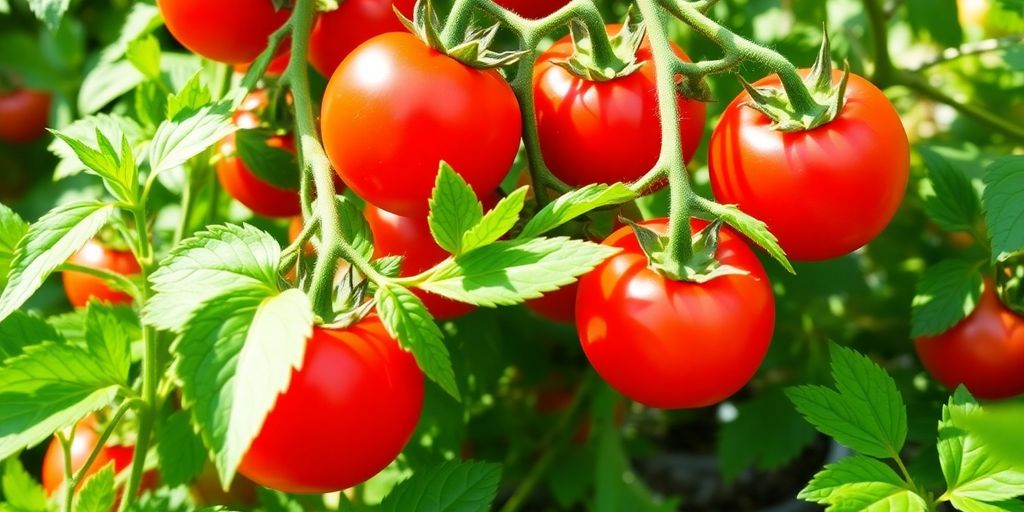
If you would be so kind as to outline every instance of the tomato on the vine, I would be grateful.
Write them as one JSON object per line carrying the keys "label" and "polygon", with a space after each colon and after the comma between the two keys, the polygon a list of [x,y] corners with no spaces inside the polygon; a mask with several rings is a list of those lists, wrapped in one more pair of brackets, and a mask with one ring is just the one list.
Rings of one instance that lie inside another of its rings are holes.
{"label": "tomato on the vine", "polygon": [[336,70],[327,87],[323,101],[321,122],[324,145],[331,162],[345,183],[369,203],[402,216],[423,216],[428,210],[428,201],[435,182],[440,161],[446,161],[481,197],[493,192],[508,172],[518,150],[521,124],[518,103],[510,87],[496,70],[475,69],[429,47],[410,33],[388,33],[374,37],[354,50]]}
{"label": "tomato on the vine", "polygon": [[546,17],[565,5],[569,1],[565,0],[495,0],[497,4],[516,13],[525,18],[532,19],[538,19]]}
{"label": "tomato on the vine", "polygon": [[575,318],[575,313],[576,297],[579,283],[575,282],[551,292],[546,293],[539,298],[529,300],[525,302],[528,308],[540,316],[553,322],[566,323],[572,323]]}
{"label": "tomato on the vine", "polygon": [[[867,80],[851,73],[845,93],[845,105],[836,119],[810,130],[786,133],[772,128],[772,121],[764,114],[743,104],[751,100],[747,92],[741,93],[726,109],[712,135],[709,151],[710,181],[716,198],[723,203],[736,204],[743,211],[765,222],[791,259],[814,261],[844,255],[864,245],[881,233],[895,213],[904,195],[909,175],[909,145],[900,117],[884,94]],[[773,76],[756,82],[754,87],[779,87],[780,80]],[[837,82],[843,74],[835,69],[832,81]]]}
{"label": "tomato on the vine", "polygon": [[[374,244],[374,258],[391,255],[403,257],[400,274],[404,276],[411,276],[427,270],[451,255],[434,241],[426,217],[401,217],[367,203],[364,213],[373,234]],[[419,290],[413,290],[434,317],[441,320],[461,316],[473,310],[474,306]]]}
{"label": "tomato on the vine", "polygon": [[312,30],[309,43],[309,60],[315,69],[329,78],[345,57],[360,44],[377,35],[389,32],[405,32],[405,28],[396,15],[393,8],[397,8],[402,14],[411,20],[415,0],[347,0],[341,2],[337,10],[324,13],[319,16]]}
{"label": "tomato on the vine", "polygon": [[377,316],[370,316],[345,329],[314,328],[308,342],[301,370],[293,371],[289,387],[278,399],[240,465],[239,472],[259,484],[285,492],[298,493],[321,493],[341,490],[366,481],[384,468],[395,459],[411,436],[419,419],[424,395],[424,377],[412,355],[401,348],[396,340],[389,336]]}
{"label": "tomato on the vine", "polygon": [[171,34],[186,48],[208,59],[231,64],[251,63],[267,46],[269,36],[284,24],[290,16],[290,9],[276,10],[271,0],[157,0],[157,5]]}
{"label": "tomato on the vine", "polygon": [[[131,251],[104,246],[99,240],[91,239],[67,261],[72,264],[104,270],[127,276],[137,274],[142,270]],[[81,272],[68,270],[63,272],[62,278],[65,291],[69,301],[75,307],[85,307],[91,298],[112,304],[131,303],[133,298],[125,292],[112,289],[102,278]]]}
{"label": "tomato on the vine", "polygon": [[[576,307],[576,324],[584,352],[599,375],[626,397],[649,406],[664,408],[686,408],[707,406],[723,400],[742,388],[754,375],[767,351],[774,326],[774,302],[771,285],[757,257],[735,232],[728,228],[721,228],[716,258],[722,263],[747,272],[716,277],[704,283],[674,281],[651,269],[631,228],[625,227],[610,235],[603,243],[623,250],[580,278]],[[667,229],[667,218],[642,223],[650,229],[663,234]],[[691,224],[696,232],[706,222],[694,220]]]}
{"label": "tomato on the vine", "polygon": [[51,95],[46,92],[21,88],[10,91],[0,91],[0,141],[11,143],[25,143],[33,141],[43,135],[48,124],[51,101]]}
{"label": "tomato on the vine", "polygon": [[1008,308],[1000,301],[992,281],[987,279],[983,293],[973,312],[950,329],[938,335],[918,337],[915,341],[916,350],[925,368],[939,381],[951,390],[962,384],[976,397],[986,399],[1002,399],[1024,394],[1024,318]]}
{"label": "tomato on the vine", "polygon": [[[299,191],[278,187],[257,177],[236,152],[236,136],[232,134],[219,142],[217,147],[220,157],[215,166],[220,183],[231,196],[258,214],[270,217],[289,217],[301,213],[301,203]],[[261,126],[260,111],[267,106],[268,99],[266,90],[258,90],[249,94],[233,117],[235,124],[240,128],[249,130]],[[291,153],[295,153],[294,137],[291,133],[275,134],[268,135],[265,142],[268,147],[283,149]]]}
{"label": "tomato on the vine", "polygon": [[[77,472],[82,468],[97,445],[100,435],[96,430],[96,422],[91,416],[77,423],[71,445],[71,467],[73,472]],[[65,483],[65,469],[63,448],[59,440],[54,438],[48,447],[44,456],[41,474],[42,484],[48,496],[53,494]],[[96,458],[84,474],[86,480],[112,462],[115,474],[130,467],[134,453],[134,447],[127,445],[107,445],[100,449]],[[155,471],[144,472],[140,488],[144,490],[156,488],[158,476]]]}
{"label": "tomato on the vine", "polygon": [[[661,148],[661,132],[658,114],[655,73],[650,41],[645,37],[635,57],[640,67],[631,74],[606,81],[592,81],[576,76],[556,63],[572,56],[574,50],[571,38],[567,36],[557,42],[540,56],[534,69],[533,83],[540,148],[545,162],[553,174],[568,184],[578,186],[594,183],[628,182],[642,177],[658,160]],[[684,159],[690,160],[700,144],[705,123],[705,107],[703,103],[677,94]],[[680,58],[688,59],[683,51],[673,44],[673,49]],[[614,34],[620,25],[610,24],[608,30]]]}

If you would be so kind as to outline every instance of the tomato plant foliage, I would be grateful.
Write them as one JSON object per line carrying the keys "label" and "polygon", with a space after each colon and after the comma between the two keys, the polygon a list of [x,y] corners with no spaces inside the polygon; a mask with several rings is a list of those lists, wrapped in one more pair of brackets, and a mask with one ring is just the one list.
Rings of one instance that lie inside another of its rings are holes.
{"label": "tomato plant foliage", "polygon": [[801,499],[829,510],[1021,510],[1024,504],[1024,169],[1024,75],[1020,50],[1024,5],[1020,1],[794,2],[651,0],[498,1],[474,0],[159,0],[155,2],[0,0],[0,511],[394,510],[780,510]]}

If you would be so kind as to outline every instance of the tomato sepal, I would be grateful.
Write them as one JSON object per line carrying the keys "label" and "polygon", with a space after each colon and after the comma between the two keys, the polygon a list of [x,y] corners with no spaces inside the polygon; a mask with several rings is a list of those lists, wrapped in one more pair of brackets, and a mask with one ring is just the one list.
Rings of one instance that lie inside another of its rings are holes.
{"label": "tomato sepal", "polygon": [[592,51],[592,37],[586,24],[577,18],[572,19],[569,24],[573,50],[571,56],[565,59],[552,60],[552,63],[561,67],[573,75],[589,81],[607,81],[627,76],[638,70],[644,64],[636,57],[646,35],[646,30],[642,18],[635,16],[629,8],[619,31],[614,35],[607,35],[613,53],[603,61]]}
{"label": "tomato sepal", "polygon": [[833,84],[829,37],[825,32],[818,56],[809,74],[805,77],[803,82],[814,99],[813,104],[807,112],[799,109],[791,102],[783,89],[774,87],[756,87],[742,77],[738,78],[752,100],[743,104],[757,110],[772,120],[772,128],[785,132],[796,132],[810,130],[833,121],[839,115],[845,102],[845,95],[850,73],[848,62],[844,62],[843,74],[838,84]]}
{"label": "tomato sepal", "polygon": [[408,19],[396,5],[391,6],[399,20],[408,30],[431,48],[447,55],[470,67],[483,70],[499,68],[515,63],[528,50],[512,50],[501,52],[494,51],[490,48],[501,25],[496,23],[488,27],[469,30],[461,42],[452,46],[444,44],[440,31],[443,26],[430,0],[416,2],[412,20]]}
{"label": "tomato sepal", "polygon": [[750,272],[730,265],[722,264],[716,257],[719,241],[719,233],[724,221],[720,219],[715,220],[693,235],[691,239],[692,251],[690,258],[682,262],[673,261],[668,249],[668,237],[659,234],[652,230],[624,217],[620,217],[621,222],[628,225],[633,231],[641,248],[647,257],[650,267],[669,279],[702,284],[719,277],[730,275],[745,275]]}

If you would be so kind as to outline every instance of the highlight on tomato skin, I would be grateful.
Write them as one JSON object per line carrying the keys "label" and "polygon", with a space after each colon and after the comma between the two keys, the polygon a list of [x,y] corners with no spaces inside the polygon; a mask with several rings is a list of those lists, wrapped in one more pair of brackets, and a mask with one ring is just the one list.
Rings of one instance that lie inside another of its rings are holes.
{"label": "highlight on tomato skin", "polygon": [[[576,323],[581,345],[592,366],[606,382],[629,399],[651,407],[672,409],[702,407],[721,402],[742,388],[754,375],[766,355],[774,328],[775,312],[773,291],[761,263],[736,232],[722,227],[716,258],[724,265],[730,265],[747,273],[720,276],[703,283],[674,281],[651,269],[631,228],[625,227],[612,234],[602,243],[623,249],[580,278],[576,306]],[[654,219],[641,224],[663,234],[667,228],[667,219]],[[707,222],[695,219],[691,223],[694,232],[704,227]]]}
{"label": "highlight on tomato skin", "polygon": [[[790,259],[801,261],[817,261],[842,256],[872,241],[889,224],[903,200],[909,178],[909,143],[900,117],[883,92],[863,78],[851,72],[845,93],[846,103],[837,118],[812,130],[786,133],[773,128],[768,117],[745,104],[751,97],[744,91],[729,104],[712,134],[708,156],[711,185],[716,199],[723,204],[733,204],[766,224]],[[772,76],[755,82],[754,87],[781,87],[778,77]],[[842,72],[834,69],[832,79],[835,84],[841,79]]]}
{"label": "highlight on tomato skin", "polygon": [[974,310],[966,317],[947,331],[933,336],[922,336],[914,340],[914,346],[923,365],[934,378],[951,390],[962,384],[975,396],[982,399],[997,400],[1010,398],[1024,394],[1024,330],[1024,317],[1007,308],[999,299],[992,280],[986,278],[983,292]]}
{"label": "highlight on tomato skin", "polygon": [[[364,482],[378,473],[396,458],[412,435],[422,411],[424,392],[424,376],[412,355],[401,348],[396,340],[390,337],[377,317],[372,315],[347,328],[337,330],[315,327],[309,339],[301,369],[293,372],[288,389],[280,395],[241,463],[238,472],[259,484],[279,491],[303,494],[332,492],[345,489]],[[316,440],[297,444],[297,439]]]}
{"label": "highlight on tomato skin", "polygon": [[[68,299],[72,306],[78,308],[85,307],[91,299],[111,304],[129,304],[134,300],[128,293],[111,288],[102,278],[82,272],[69,270],[62,272],[63,286]],[[91,239],[67,261],[72,264],[109,271],[126,276],[132,276],[141,272],[141,267],[131,251],[108,247],[96,239]]]}

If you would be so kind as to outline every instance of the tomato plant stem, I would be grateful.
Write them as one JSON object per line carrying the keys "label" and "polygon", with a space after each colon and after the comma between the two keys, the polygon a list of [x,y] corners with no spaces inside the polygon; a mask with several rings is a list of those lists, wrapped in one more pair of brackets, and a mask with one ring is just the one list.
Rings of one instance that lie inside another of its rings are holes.
{"label": "tomato plant stem", "polygon": [[292,28],[292,53],[285,75],[292,91],[296,117],[296,137],[299,141],[298,154],[303,174],[311,174],[316,190],[316,209],[321,221],[321,245],[316,261],[311,287],[311,297],[315,312],[325,318],[332,314],[332,287],[339,257],[348,261],[368,279],[376,283],[384,279],[371,265],[344,240],[343,229],[335,200],[335,191],[330,163],[318,138],[312,104],[306,58],[314,14],[315,0],[298,0],[295,5],[290,23]]}
{"label": "tomato plant stem", "polygon": [[881,88],[887,87],[891,82],[894,69],[889,49],[888,42],[887,17],[881,4],[878,0],[863,0],[873,38],[874,54],[874,69],[872,75],[872,81]]}
{"label": "tomato plant stem", "polygon": [[73,438],[65,440],[62,434],[57,434],[64,452],[65,470],[65,493],[64,511],[69,512],[73,510],[73,499],[74,493],[78,486],[85,478],[86,474],[101,452],[123,416],[130,409],[138,404],[138,400],[130,399],[124,401],[118,408],[107,426],[101,434],[86,460],[75,473],[72,467],[71,450]]}
{"label": "tomato plant stem", "polygon": [[676,59],[663,24],[664,20],[655,0],[638,0],[637,4],[645,21],[652,48],[652,56],[656,73],[658,107],[661,132],[661,152],[656,167],[667,167],[670,187],[669,258],[664,262],[675,275],[682,275],[681,268],[689,259],[692,253],[690,222],[690,206],[692,193],[683,156],[682,139],[679,123],[679,110],[676,88],[674,63]]}

